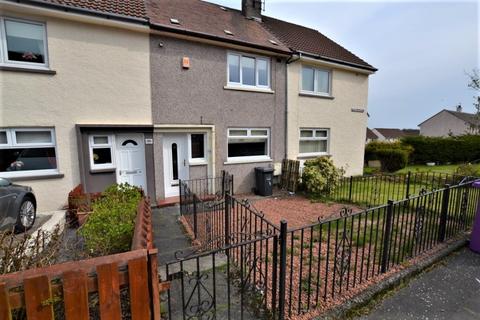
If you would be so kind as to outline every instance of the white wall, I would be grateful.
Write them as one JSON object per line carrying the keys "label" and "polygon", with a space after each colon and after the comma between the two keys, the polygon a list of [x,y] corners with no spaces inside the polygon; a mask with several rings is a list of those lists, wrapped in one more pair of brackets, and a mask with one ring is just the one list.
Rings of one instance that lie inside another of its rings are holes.
{"label": "white wall", "polygon": [[0,71],[1,94],[0,107],[0,127],[37,126],[55,126],[57,143],[57,157],[59,173],[64,174],[63,178],[18,181],[18,183],[32,186],[37,196],[39,210],[55,210],[66,204],[68,192],[80,181],[75,124],[151,124],[149,56],[149,34],[129,30],[66,20],[44,16],[28,16],[11,11],[7,15],[46,22],[50,68],[56,71],[56,75],[38,74],[23,72]]}
{"label": "white wall", "polygon": [[[301,77],[301,70],[302,62],[296,62],[288,65],[288,158],[297,159],[299,151],[299,128],[330,128],[330,139],[329,152],[336,166],[346,168],[346,175],[358,175],[363,173],[364,151],[366,135],[367,119],[368,87],[368,75],[336,68],[332,70],[332,93],[333,99],[300,95]],[[365,109],[363,113],[352,112],[352,108],[358,108]],[[316,64],[325,68],[329,68],[318,63]]]}

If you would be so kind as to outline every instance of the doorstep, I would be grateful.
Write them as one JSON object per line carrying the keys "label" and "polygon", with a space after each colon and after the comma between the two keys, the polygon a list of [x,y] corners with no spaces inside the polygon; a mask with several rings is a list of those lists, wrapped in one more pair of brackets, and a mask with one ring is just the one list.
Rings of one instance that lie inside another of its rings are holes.
{"label": "doorstep", "polygon": [[180,203],[180,197],[178,196],[174,196],[176,197],[168,197],[164,199],[159,199],[157,202],[159,208],[170,207],[168,206],[173,206]]}

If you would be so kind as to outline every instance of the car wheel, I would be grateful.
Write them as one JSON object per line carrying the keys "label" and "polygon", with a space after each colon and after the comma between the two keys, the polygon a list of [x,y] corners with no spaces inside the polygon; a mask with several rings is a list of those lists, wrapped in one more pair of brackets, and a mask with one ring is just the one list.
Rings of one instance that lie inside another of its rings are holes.
{"label": "car wheel", "polygon": [[36,217],[36,209],[34,201],[29,197],[25,197],[22,201],[19,209],[16,226],[16,232],[22,232],[26,231],[32,227],[35,221]]}

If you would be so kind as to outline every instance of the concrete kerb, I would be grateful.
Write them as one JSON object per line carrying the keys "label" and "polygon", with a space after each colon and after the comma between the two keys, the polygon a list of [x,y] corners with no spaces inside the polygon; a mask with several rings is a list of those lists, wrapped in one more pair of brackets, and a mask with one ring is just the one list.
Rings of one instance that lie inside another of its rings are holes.
{"label": "concrete kerb", "polygon": [[319,316],[312,319],[344,319],[348,311],[363,307],[373,300],[377,295],[390,290],[398,286],[405,280],[412,278],[431,266],[437,263],[454,252],[464,247],[468,244],[468,239],[467,236],[450,244],[445,248],[437,252],[433,255],[420,261],[416,264],[408,267],[380,282],[371,286],[351,299]]}
{"label": "concrete kerb", "polygon": [[31,233],[28,246],[27,246],[30,250],[34,250],[33,246],[35,246],[36,239],[39,237],[39,233],[42,232],[44,237],[47,237],[43,239],[46,245],[50,240],[50,236],[55,230],[59,225],[59,231],[60,233],[64,231],[66,219],[66,213],[65,209],[60,211],[56,211],[45,213],[39,213],[36,215],[50,215],[50,218],[38,228],[38,229]]}

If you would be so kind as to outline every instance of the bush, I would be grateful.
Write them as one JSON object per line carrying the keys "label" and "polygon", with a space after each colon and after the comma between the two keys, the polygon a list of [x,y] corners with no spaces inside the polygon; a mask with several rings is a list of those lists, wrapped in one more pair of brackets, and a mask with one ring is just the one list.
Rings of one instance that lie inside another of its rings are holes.
{"label": "bush", "polygon": [[480,170],[478,170],[475,166],[470,163],[466,164],[464,164],[459,166],[456,171],[455,173],[458,175],[463,176],[471,176],[476,177],[480,176]]}
{"label": "bush", "polygon": [[389,142],[378,142],[374,141],[367,144],[365,150],[365,161],[374,160],[379,160],[381,163],[382,171],[393,172],[399,170],[403,168],[408,164],[409,156],[414,150],[411,146],[398,142],[391,143]]}
{"label": "bush", "polygon": [[98,256],[112,254],[130,250],[134,229],[137,207],[142,195],[138,188],[127,184],[121,184],[111,186],[104,191],[101,198],[94,202],[92,212],[85,223],[80,230],[80,234],[84,237],[86,248],[92,256]]}
{"label": "bush", "polygon": [[382,171],[390,172],[394,172],[406,167],[408,163],[408,157],[409,155],[407,151],[402,149],[381,149],[376,152],[376,154],[381,163]]}
{"label": "bush", "polygon": [[316,196],[327,196],[331,194],[339,184],[340,180],[344,173],[344,169],[339,169],[335,167],[331,159],[324,157],[318,158],[306,161],[302,176],[302,181],[306,191],[311,195]]}
{"label": "bush", "polygon": [[427,162],[434,162],[438,164],[459,163],[471,162],[480,158],[480,135],[462,135],[464,136],[450,137],[426,137],[422,136],[406,137],[402,139],[402,143],[405,145],[411,146],[414,150],[410,157],[410,162],[420,164],[424,164]]}

